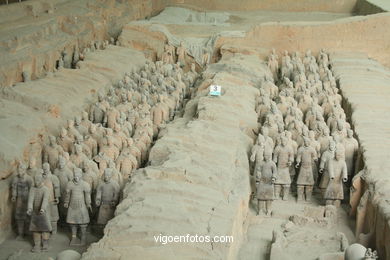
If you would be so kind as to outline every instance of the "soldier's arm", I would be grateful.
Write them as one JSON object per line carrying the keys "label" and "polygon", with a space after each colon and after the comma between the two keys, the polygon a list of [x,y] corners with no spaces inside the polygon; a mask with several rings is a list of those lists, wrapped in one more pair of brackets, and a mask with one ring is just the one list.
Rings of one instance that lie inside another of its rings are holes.
{"label": "soldier's arm", "polygon": [[315,159],[315,162],[318,158],[317,154],[318,155],[317,151],[313,148],[312,153],[312,157],[314,161]]}
{"label": "soldier's arm", "polygon": [[329,161],[327,166],[328,170],[327,168],[329,175],[330,179],[334,179],[335,175],[334,177],[334,173],[333,162],[331,161]]}
{"label": "soldier's arm", "polygon": [[299,148],[297,152],[296,160],[296,164],[299,165],[301,161],[302,155],[302,150]]}
{"label": "soldier's arm", "polygon": [[254,162],[256,157],[255,157],[257,152],[256,145],[254,145],[251,150],[251,154],[250,159],[251,162]]}
{"label": "soldier's arm", "polygon": [[280,149],[276,148],[274,149],[273,160],[274,161],[276,165],[278,161],[278,156],[279,150]]}
{"label": "soldier's arm", "polygon": [[48,156],[49,158],[49,156],[46,148],[44,145],[43,154],[43,162],[48,162],[49,160]]}
{"label": "soldier's arm", "polygon": [[92,207],[91,206],[91,188],[89,184],[85,182],[84,184],[85,184],[84,194],[85,196],[85,202],[88,208]]}
{"label": "soldier's arm", "polygon": [[326,160],[325,156],[325,152],[324,152],[321,157],[319,168],[322,169],[324,168]]}
{"label": "soldier's arm", "polygon": [[272,176],[273,182],[276,180],[277,176],[277,169],[276,164],[273,164],[271,168],[272,170]]}
{"label": "soldier's arm", "polygon": [[11,188],[12,195],[11,199],[14,200],[16,200],[17,194],[17,178],[15,175],[12,181]]}
{"label": "soldier's arm", "polygon": [[45,192],[43,194],[43,198],[42,200],[40,212],[43,213],[44,213],[47,208],[49,201],[49,190],[47,189],[45,189]]}
{"label": "soldier's arm", "polygon": [[61,198],[60,183],[58,177],[54,175],[52,175],[52,181],[53,185],[54,193],[55,198],[58,199],[60,196]]}
{"label": "soldier's arm", "polygon": [[102,193],[102,184],[99,184],[99,186],[97,188],[95,199],[95,204],[98,206],[100,206]]}
{"label": "soldier's arm", "polygon": [[27,209],[27,214],[30,215],[31,215],[31,214],[33,207],[34,196],[35,196],[34,188],[32,188],[32,190],[31,188],[28,196]]}
{"label": "soldier's arm", "polygon": [[71,187],[72,183],[70,182],[68,182],[66,189],[64,201],[64,205],[66,209],[67,208],[69,204],[71,193]]}
{"label": "soldier's arm", "polygon": [[346,161],[344,161],[342,169],[342,175],[343,181],[346,181],[348,179],[348,175],[347,166],[345,162]]}
{"label": "soldier's arm", "polygon": [[113,200],[116,204],[117,203],[119,199],[120,189],[119,185],[115,182],[113,182],[114,184],[114,189]]}

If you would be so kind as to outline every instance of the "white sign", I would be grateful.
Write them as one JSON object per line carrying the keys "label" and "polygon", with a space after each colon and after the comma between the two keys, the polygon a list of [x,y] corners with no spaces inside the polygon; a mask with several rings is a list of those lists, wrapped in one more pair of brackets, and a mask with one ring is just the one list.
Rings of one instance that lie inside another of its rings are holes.
{"label": "white sign", "polygon": [[212,96],[221,96],[221,86],[217,85],[211,85],[210,88],[209,94]]}

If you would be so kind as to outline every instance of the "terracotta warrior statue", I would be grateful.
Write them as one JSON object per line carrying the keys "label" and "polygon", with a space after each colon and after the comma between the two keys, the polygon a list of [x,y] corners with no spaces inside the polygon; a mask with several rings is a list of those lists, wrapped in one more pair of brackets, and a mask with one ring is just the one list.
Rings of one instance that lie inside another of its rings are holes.
{"label": "terracotta warrior statue", "polygon": [[303,146],[299,147],[297,154],[296,161],[296,168],[300,168],[298,177],[297,182],[297,197],[298,201],[301,200],[310,200],[311,198],[314,183],[313,168],[313,161],[317,161],[317,153],[311,145],[309,138],[304,138],[304,142]]}
{"label": "terracotta warrior statue", "polygon": [[58,145],[55,137],[51,135],[49,137],[49,144],[45,145],[43,151],[43,162],[45,162],[49,163],[51,170],[54,170],[57,166],[59,156],[63,149]]}
{"label": "terracotta warrior statue", "polygon": [[277,170],[278,174],[275,183],[275,197],[279,200],[283,187],[283,191],[282,195],[284,200],[288,200],[289,193],[291,181],[290,173],[289,172],[289,168],[292,164],[294,160],[294,155],[291,146],[288,146],[288,142],[286,137],[282,135],[281,139],[281,143],[275,148],[273,161],[277,164]]}
{"label": "terracotta warrior statue", "polygon": [[[264,161],[260,164],[256,164],[255,172],[256,180],[256,190],[257,188],[256,196],[258,204],[258,211],[258,216],[262,207],[265,211],[266,215],[271,215],[271,210],[272,202],[274,199],[274,183],[277,177],[277,168],[275,163],[271,160],[272,154],[272,150],[267,150],[264,155]],[[261,207],[260,204],[264,204]]]}
{"label": "terracotta warrior statue", "polygon": [[[74,168],[74,176],[72,181],[68,183],[66,190],[66,194],[64,202],[64,207],[68,209],[66,221],[71,226],[72,235],[70,245],[85,245],[86,241],[86,230],[88,225],[90,221],[89,214],[88,210],[92,211],[91,204],[91,188],[86,182],[82,180],[82,171],[78,168]],[[80,228],[81,234],[80,243],[77,243],[77,229]]]}
{"label": "terracotta warrior statue", "polygon": [[58,177],[52,174],[48,163],[44,163],[43,166],[43,175],[42,173],[43,181],[44,185],[48,188],[49,192],[49,199],[48,210],[50,210],[50,215],[52,230],[52,234],[56,234],[57,230],[57,223],[59,219],[59,216],[58,205],[61,194],[60,189],[60,183]]}
{"label": "terracotta warrior statue", "polygon": [[319,187],[322,191],[324,193],[328,185],[330,177],[329,178],[328,165],[329,161],[333,158],[334,158],[334,155],[336,147],[336,143],[332,140],[331,141],[330,139],[328,148],[326,151],[322,153],[319,167],[319,171],[322,175]]}
{"label": "terracotta warrior statue", "polygon": [[50,197],[49,190],[44,184],[44,180],[42,175],[38,174],[34,176],[35,186],[30,189],[28,200],[27,214],[31,216],[31,220],[29,229],[33,235],[34,246],[31,252],[47,251],[49,246],[48,244],[50,236],[50,232],[52,231],[50,216],[49,201]]}
{"label": "terracotta warrior statue", "polygon": [[24,236],[24,231],[25,223],[27,219],[27,207],[28,197],[30,189],[33,185],[33,178],[26,174],[27,167],[23,164],[21,162],[18,166],[16,176],[13,177],[11,185],[12,190],[11,201],[15,203],[15,210],[14,215],[17,226],[17,230],[18,234],[16,240],[22,240]]}
{"label": "terracotta warrior statue", "polygon": [[118,201],[120,189],[119,185],[116,181],[112,180],[112,169],[108,168],[104,172],[103,182],[101,182],[97,188],[96,197],[96,205],[99,209],[97,220],[97,225],[105,225],[108,221],[114,217],[114,212]]}
{"label": "terracotta warrior statue", "polygon": [[178,58],[177,60],[180,64],[181,66],[185,66],[186,64],[185,58],[187,53],[186,48],[184,46],[183,42],[180,42],[180,46],[178,48],[177,46],[176,53]]}
{"label": "terracotta warrior statue", "polygon": [[334,158],[330,159],[328,166],[328,171],[330,180],[325,192],[324,197],[327,205],[339,206],[342,199],[344,199],[343,182],[346,182],[348,179],[348,175],[346,163],[344,157],[344,151],[336,150]]}

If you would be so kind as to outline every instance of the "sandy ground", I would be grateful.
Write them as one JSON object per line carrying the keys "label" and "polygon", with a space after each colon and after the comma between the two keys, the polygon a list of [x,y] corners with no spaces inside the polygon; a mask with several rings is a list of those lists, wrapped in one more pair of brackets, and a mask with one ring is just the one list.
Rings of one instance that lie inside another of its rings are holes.
{"label": "sandy ground", "polygon": [[50,247],[49,251],[44,253],[32,253],[31,250],[33,245],[32,236],[27,234],[24,241],[19,241],[15,240],[15,237],[11,237],[1,244],[0,249],[0,260],[12,259],[13,260],[45,260],[51,257],[55,259],[57,254],[62,251],[70,249],[76,251],[80,253],[84,252],[89,245],[94,242],[98,241],[99,237],[94,234],[95,233],[88,232],[87,237],[87,242],[88,246],[69,246],[70,238],[70,229],[63,227],[64,228],[59,228],[59,232],[54,236],[50,239],[49,243]]}

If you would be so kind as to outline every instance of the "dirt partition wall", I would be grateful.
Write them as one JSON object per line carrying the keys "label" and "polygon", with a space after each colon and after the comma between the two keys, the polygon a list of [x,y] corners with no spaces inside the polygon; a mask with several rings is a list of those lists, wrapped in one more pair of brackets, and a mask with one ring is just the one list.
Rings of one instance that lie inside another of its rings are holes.
{"label": "dirt partition wall", "polygon": [[279,23],[275,22],[269,23],[265,23],[255,27],[246,33],[246,37],[238,38],[220,37],[216,43],[217,47],[228,46],[234,46],[241,49],[250,48],[256,48],[260,47],[268,51],[274,47],[281,55],[284,50],[293,51],[298,51],[304,54],[309,48],[316,54],[322,47],[330,52],[336,51],[343,52],[359,52],[366,53],[369,57],[377,60],[386,66],[390,66],[390,25],[390,13],[384,13],[367,16],[360,16],[342,19],[330,22],[287,22]]}
{"label": "dirt partition wall", "polygon": [[[259,95],[260,80],[269,70],[256,56],[238,55],[209,66],[204,73],[207,77],[200,81],[197,95],[187,103],[183,118],[176,118],[160,133],[162,137],[155,143],[150,152],[148,167],[137,170],[132,176],[130,183],[125,185],[124,198],[118,206],[114,218],[105,226],[104,237],[97,243],[93,244],[83,256],[83,260],[117,260],[126,258],[137,259],[236,259],[245,233],[243,223],[246,218],[251,190],[248,154],[253,144],[257,130],[256,99]],[[233,236],[233,241],[223,243],[203,240],[164,243],[158,240],[158,236],[185,236],[189,235],[195,240],[195,236],[208,236],[212,239],[216,236]],[[209,87],[212,83],[222,86],[222,97],[209,97]]]}
{"label": "dirt partition wall", "polygon": [[206,10],[219,10],[242,11],[258,10],[271,11],[300,12],[324,12],[347,13],[351,13],[357,1],[358,0],[346,0],[342,1],[334,0],[302,0],[298,1],[294,0],[281,0],[277,1],[273,0],[245,0],[241,1],[233,0],[169,0],[169,4],[179,5],[190,7],[191,6]]}

